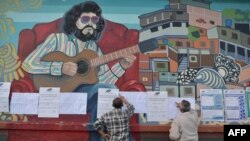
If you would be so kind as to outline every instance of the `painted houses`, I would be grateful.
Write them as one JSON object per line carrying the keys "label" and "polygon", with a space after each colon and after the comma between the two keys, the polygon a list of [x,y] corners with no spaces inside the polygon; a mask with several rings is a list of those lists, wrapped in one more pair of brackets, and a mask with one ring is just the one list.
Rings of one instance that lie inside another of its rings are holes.
{"label": "painted houses", "polygon": [[160,9],[160,10],[144,14],[139,16],[140,21],[140,25],[142,28],[140,31],[140,36],[139,41],[144,41],[153,38],[157,38],[168,35],[172,35],[187,36],[188,34],[188,26],[189,28],[188,19],[188,14],[185,7],[181,6],[183,8],[173,6],[173,4],[171,7],[172,2],[176,2],[174,1],[170,1],[170,5],[166,6],[165,7],[164,9]]}
{"label": "painted houses", "polygon": [[189,24],[194,26],[199,27],[206,29],[208,29],[212,28],[216,26],[221,26],[222,24],[222,17],[221,12],[220,12],[213,10],[200,7],[190,6],[192,5],[187,5],[187,12],[189,16]]}
{"label": "painted houses", "polygon": [[221,26],[217,26],[208,30],[208,38],[211,39],[219,39],[219,53],[223,55],[228,56],[236,60],[241,66],[246,66],[244,65],[250,64],[250,35],[246,34],[234,29]]}

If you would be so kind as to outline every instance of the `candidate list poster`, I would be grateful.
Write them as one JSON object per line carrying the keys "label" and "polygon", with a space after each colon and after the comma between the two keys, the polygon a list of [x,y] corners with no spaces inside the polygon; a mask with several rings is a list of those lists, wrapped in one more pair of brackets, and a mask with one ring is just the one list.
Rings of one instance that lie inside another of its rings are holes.
{"label": "candidate list poster", "polygon": [[119,89],[113,89],[99,88],[98,91],[98,95],[97,112],[97,118],[99,118],[105,113],[109,112],[115,108],[112,105],[113,100],[117,97],[119,97]]}
{"label": "candidate list poster", "polygon": [[225,121],[229,122],[233,121],[237,121],[246,120],[247,118],[247,113],[245,97],[245,91],[240,89],[234,89],[232,90],[224,90],[225,109]]}
{"label": "candidate list poster", "polygon": [[246,89],[247,103],[248,113],[248,117],[250,117],[250,87],[247,87]]}
{"label": "candidate list poster", "polygon": [[147,120],[150,121],[166,121],[168,118],[168,96],[167,92],[147,92],[148,96],[147,97]]}
{"label": "candidate list poster", "polygon": [[204,121],[224,121],[224,111],[223,96],[222,89],[202,89],[200,90],[201,102],[201,120]]}
{"label": "candidate list poster", "polygon": [[10,89],[11,83],[9,82],[0,82],[0,112],[9,112],[9,99]]}

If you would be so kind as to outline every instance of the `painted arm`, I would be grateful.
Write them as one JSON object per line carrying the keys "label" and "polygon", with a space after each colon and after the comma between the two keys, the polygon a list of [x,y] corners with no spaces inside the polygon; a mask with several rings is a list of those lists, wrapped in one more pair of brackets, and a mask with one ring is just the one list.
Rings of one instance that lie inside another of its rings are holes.
{"label": "painted arm", "polygon": [[61,70],[62,68],[63,62],[45,62],[41,61],[41,59],[42,57],[50,52],[55,51],[57,46],[57,39],[55,34],[52,34],[48,36],[46,40],[35,49],[24,61],[22,65],[22,68],[29,73],[34,74],[47,74],[56,75],[60,75],[62,74]]}
{"label": "painted arm", "polygon": [[104,67],[103,65],[105,73],[103,73],[99,74],[99,83],[102,83],[115,84],[118,79],[123,75],[125,71],[120,64],[121,63],[118,63],[114,64],[111,68],[110,70],[109,68],[106,64]]}
{"label": "painted arm", "polygon": [[125,73],[125,70],[132,66],[135,60],[136,60],[136,56],[132,55],[128,55],[128,56],[122,59],[121,60],[120,62],[115,64],[115,65],[112,66],[111,71],[106,64],[105,68],[109,71],[105,71],[107,72],[102,75],[99,75],[99,81],[100,83],[104,83],[115,84],[118,79]]}

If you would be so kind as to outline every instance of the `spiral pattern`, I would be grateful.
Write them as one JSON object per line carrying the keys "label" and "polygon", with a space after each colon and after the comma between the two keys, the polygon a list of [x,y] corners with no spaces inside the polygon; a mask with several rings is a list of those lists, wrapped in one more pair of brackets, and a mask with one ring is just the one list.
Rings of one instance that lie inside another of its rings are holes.
{"label": "spiral pattern", "polygon": [[2,76],[4,77],[4,81],[9,82],[10,82],[14,79],[18,80],[23,77],[24,77],[24,74],[21,68],[21,61],[19,61],[19,58],[18,58],[16,49],[13,44],[9,43],[0,47],[0,76]]}
{"label": "spiral pattern", "polygon": [[219,73],[214,70],[210,68],[204,68],[202,69],[198,72],[194,81],[197,83],[205,84],[212,88],[217,89],[224,89],[226,88],[225,83],[223,79],[219,74]]}

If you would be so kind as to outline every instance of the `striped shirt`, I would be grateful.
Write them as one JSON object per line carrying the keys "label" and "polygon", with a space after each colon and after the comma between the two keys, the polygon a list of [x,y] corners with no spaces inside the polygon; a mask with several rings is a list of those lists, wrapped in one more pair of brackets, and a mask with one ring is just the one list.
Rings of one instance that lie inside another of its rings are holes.
{"label": "striped shirt", "polygon": [[104,128],[106,125],[109,135],[110,133],[110,137],[109,141],[129,141],[129,124],[130,118],[133,114],[135,109],[134,109],[133,105],[129,104],[128,103],[127,109],[123,110],[121,108],[119,109],[115,109],[101,116],[101,118],[97,120],[94,124],[95,131],[96,130],[100,130]]}
{"label": "striped shirt", "polygon": [[[42,57],[50,52],[56,51],[60,51],[71,57],[75,56],[80,52],[85,49],[88,49],[94,51],[100,56],[104,55],[103,54],[102,52],[94,41],[87,41],[84,46],[80,46],[80,42],[76,37],[71,35],[67,35],[63,33],[54,33],[50,35],[49,35],[46,40],[35,49],[24,61],[22,65],[22,68],[26,71],[32,74],[49,74],[53,75],[58,76],[62,75],[62,68],[63,62],[53,61],[55,62],[49,62],[41,61]],[[119,62],[115,64],[110,69],[107,64],[101,65],[98,73],[99,83],[103,83],[114,84],[124,73],[125,72]]]}

